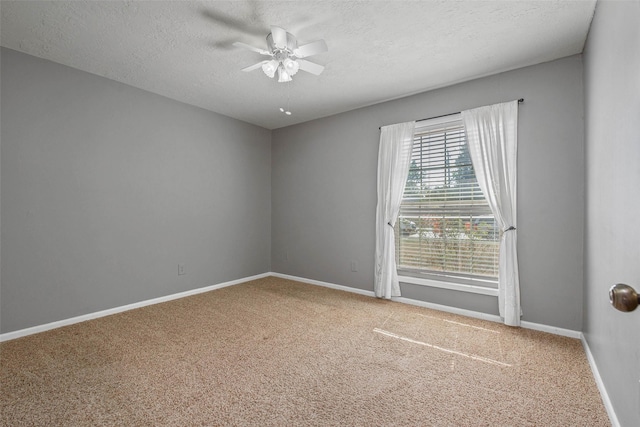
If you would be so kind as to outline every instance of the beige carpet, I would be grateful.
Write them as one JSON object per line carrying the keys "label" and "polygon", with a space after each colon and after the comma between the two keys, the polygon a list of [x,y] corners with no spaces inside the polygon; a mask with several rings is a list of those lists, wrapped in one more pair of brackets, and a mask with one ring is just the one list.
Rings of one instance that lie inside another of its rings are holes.
{"label": "beige carpet", "polygon": [[468,318],[271,277],[161,304],[155,305],[2,343],[0,347],[2,426],[164,425],[341,426],[596,426],[610,425],[580,341]]}

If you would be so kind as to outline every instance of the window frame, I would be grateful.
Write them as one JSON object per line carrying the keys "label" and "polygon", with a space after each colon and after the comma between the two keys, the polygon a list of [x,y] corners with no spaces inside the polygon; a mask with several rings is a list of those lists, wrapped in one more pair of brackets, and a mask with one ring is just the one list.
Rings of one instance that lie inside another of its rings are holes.
{"label": "window frame", "polygon": [[[498,278],[452,272],[406,268],[402,268],[398,266],[397,271],[399,281],[404,283],[458,291],[493,296],[498,296]],[[415,133],[419,134],[421,129],[438,126],[444,126],[450,123],[460,123],[462,120],[461,114],[458,113],[427,120],[420,123],[416,123]]]}

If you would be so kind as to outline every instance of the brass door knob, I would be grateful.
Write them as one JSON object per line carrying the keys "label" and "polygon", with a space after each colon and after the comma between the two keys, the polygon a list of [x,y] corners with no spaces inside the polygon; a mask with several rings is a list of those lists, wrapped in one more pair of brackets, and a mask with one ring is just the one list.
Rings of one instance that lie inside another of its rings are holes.
{"label": "brass door knob", "polygon": [[616,284],[610,288],[609,293],[610,303],[617,309],[624,312],[629,312],[635,310],[640,303],[640,297],[633,287],[625,284]]}

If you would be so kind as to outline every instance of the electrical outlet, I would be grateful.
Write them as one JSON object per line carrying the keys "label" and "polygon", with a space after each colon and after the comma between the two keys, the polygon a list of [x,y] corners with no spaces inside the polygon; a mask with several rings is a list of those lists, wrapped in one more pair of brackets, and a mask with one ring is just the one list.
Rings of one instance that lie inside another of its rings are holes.
{"label": "electrical outlet", "polygon": [[357,272],[358,270],[358,262],[354,260],[352,260],[351,263],[351,271],[353,272]]}
{"label": "electrical outlet", "polygon": [[179,263],[178,266],[178,275],[184,275],[186,274],[185,265],[184,263]]}

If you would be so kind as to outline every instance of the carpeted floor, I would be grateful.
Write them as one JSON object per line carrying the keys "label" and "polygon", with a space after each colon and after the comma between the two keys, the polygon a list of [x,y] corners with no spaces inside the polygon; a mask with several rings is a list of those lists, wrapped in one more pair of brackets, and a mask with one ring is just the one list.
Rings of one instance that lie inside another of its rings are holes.
{"label": "carpeted floor", "polygon": [[164,425],[309,426],[605,426],[610,424],[582,347],[578,340],[493,323],[271,277],[114,315],[2,343],[0,347],[2,426]]}

